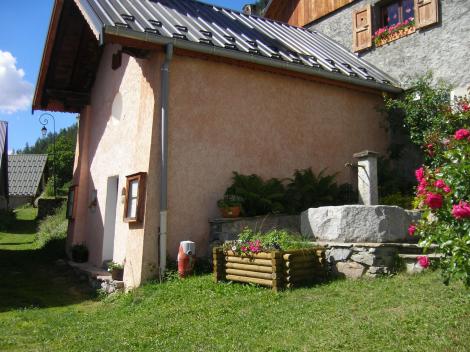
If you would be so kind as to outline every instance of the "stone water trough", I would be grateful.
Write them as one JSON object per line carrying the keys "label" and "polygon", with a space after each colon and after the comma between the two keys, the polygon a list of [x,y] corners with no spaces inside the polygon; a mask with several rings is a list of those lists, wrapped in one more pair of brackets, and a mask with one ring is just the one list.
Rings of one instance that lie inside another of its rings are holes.
{"label": "stone water trough", "polygon": [[301,231],[303,235],[320,245],[326,247],[326,258],[332,273],[338,276],[343,276],[355,278],[365,275],[373,277],[392,273],[398,270],[400,265],[400,258],[407,258],[412,261],[411,265],[415,265],[417,255],[422,254],[422,250],[416,243],[409,243],[411,239],[407,230],[410,224],[418,221],[421,216],[420,211],[409,211],[397,206],[378,205],[377,158],[378,154],[368,150],[354,154],[354,158],[358,159],[357,165],[345,164],[346,167],[357,168],[359,197],[361,205],[329,206],[309,209],[301,214]]}

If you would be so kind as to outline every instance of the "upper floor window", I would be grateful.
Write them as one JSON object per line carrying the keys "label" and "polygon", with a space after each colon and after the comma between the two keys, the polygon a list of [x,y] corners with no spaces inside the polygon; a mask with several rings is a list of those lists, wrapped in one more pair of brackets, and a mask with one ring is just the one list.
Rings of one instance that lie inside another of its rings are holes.
{"label": "upper floor window", "polygon": [[409,21],[414,18],[414,0],[399,0],[385,5],[381,7],[381,26],[386,27],[393,26],[406,21],[407,20]]}

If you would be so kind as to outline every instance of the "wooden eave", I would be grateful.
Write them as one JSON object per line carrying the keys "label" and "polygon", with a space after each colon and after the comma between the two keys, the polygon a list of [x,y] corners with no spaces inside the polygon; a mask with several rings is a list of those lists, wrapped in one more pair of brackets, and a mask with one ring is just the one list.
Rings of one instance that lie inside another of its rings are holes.
{"label": "wooden eave", "polygon": [[69,112],[79,113],[89,103],[91,90],[95,77],[101,55],[101,49],[95,35],[85,20],[74,1],[70,0],[56,0],[54,6],[44,49],[32,107],[33,111],[38,110]]}

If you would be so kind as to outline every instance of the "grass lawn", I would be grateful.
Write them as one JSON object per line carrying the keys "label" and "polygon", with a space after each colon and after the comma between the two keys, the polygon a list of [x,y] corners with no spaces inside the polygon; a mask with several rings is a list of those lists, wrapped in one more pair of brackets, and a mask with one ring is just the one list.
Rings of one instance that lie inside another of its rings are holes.
{"label": "grass lawn", "polygon": [[[413,277],[402,275],[387,279],[347,281],[336,281],[313,287],[283,292],[276,294],[267,289],[235,284],[214,284],[210,275],[197,276],[183,281],[175,279],[163,284],[149,284],[128,294],[121,294],[100,299],[95,298],[73,279],[66,268],[54,264],[42,250],[9,251],[0,251],[0,276],[3,282],[0,286],[0,351],[175,351],[179,350],[198,351],[468,351],[470,344],[470,294],[459,282],[447,287],[442,284],[437,273],[431,272]],[[7,265],[15,256],[19,256],[19,265]],[[39,300],[35,303],[30,299],[36,295]],[[5,262],[4,255],[8,252],[9,256]]]}

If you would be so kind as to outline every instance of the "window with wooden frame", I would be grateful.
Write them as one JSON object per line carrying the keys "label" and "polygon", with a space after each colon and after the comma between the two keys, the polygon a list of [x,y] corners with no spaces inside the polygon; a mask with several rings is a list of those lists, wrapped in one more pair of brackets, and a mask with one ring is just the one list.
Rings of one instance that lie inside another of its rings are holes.
{"label": "window with wooden frame", "polygon": [[126,176],[126,189],[125,196],[124,217],[124,221],[130,223],[137,223],[142,222],[144,209],[145,193],[145,185],[146,173],[137,173],[132,175]]}
{"label": "window with wooden frame", "polygon": [[76,201],[78,190],[78,186],[74,185],[69,188],[68,195],[67,203],[66,216],[67,219],[71,220],[75,219],[76,207]]}
{"label": "window with wooden frame", "polygon": [[395,1],[386,3],[380,7],[380,23],[379,21],[381,27],[387,27],[394,26],[398,24],[406,21],[410,21],[414,19],[414,0],[397,0]]}
{"label": "window with wooden frame", "polygon": [[[374,43],[377,47],[412,33],[416,30],[432,25],[438,22],[438,0],[384,0],[377,3],[373,8],[370,4],[353,11],[353,51],[356,52],[370,48]],[[374,23],[374,33],[372,30],[372,23]]]}

